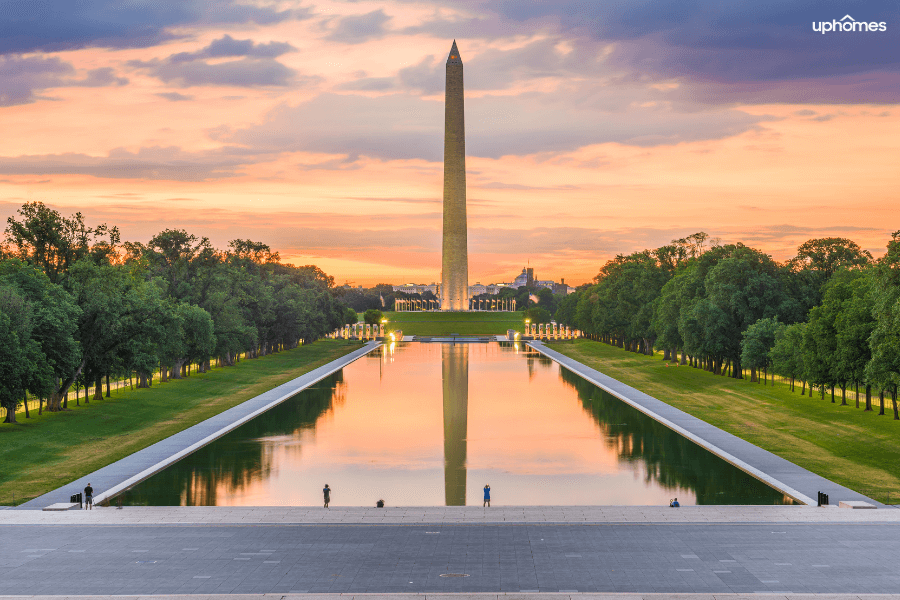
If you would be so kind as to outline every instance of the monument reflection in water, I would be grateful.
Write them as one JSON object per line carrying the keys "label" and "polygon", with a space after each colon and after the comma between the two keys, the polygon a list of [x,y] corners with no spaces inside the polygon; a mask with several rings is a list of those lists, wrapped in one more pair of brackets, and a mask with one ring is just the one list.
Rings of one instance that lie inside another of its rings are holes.
{"label": "monument reflection in water", "polygon": [[466,504],[466,476],[469,376],[469,344],[442,344],[442,383],[444,440],[444,471],[445,505],[450,506],[462,506]]}
{"label": "monument reflection in water", "polygon": [[331,506],[372,506],[381,497],[391,506],[481,505],[482,487],[490,483],[494,505],[664,505],[675,495],[684,504],[766,504],[790,502],[783,495],[528,348],[514,344],[415,344],[386,345],[136,486],[122,498],[125,504],[178,505],[321,506],[321,490],[326,482],[334,489]]}

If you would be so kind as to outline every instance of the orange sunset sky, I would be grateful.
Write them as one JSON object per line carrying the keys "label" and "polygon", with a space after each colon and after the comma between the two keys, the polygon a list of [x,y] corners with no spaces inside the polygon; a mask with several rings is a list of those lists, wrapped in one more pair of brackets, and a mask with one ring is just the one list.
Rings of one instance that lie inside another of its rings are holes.
{"label": "orange sunset sky", "polygon": [[[511,281],[529,260],[538,277],[576,284],[590,280],[607,259],[703,230],[724,242],[742,241],[785,260],[809,237],[847,236],[878,256],[899,224],[898,209],[900,130],[900,9],[891,2],[734,3],[594,2],[233,2],[229,0],[135,3],[88,1],[11,3],[0,18],[0,214],[5,220],[25,201],[40,200],[66,214],[81,210],[89,222],[119,225],[123,239],[145,242],[164,228],[184,228],[221,246],[237,237],[266,242],[289,262],[318,265],[342,283],[364,284],[438,281],[440,271],[444,61],[455,37],[465,66],[470,283]],[[848,12],[857,21],[886,21],[885,32],[814,32],[811,23],[842,18]]]}

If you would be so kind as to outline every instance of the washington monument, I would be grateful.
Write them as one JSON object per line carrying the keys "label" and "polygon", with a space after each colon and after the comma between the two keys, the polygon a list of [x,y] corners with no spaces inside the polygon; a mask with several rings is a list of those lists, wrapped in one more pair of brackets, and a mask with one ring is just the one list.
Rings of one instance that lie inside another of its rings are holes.
{"label": "washington monument", "polygon": [[463,65],[454,39],[446,65],[445,118],[442,267],[441,310],[467,311],[469,307],[468,288],[466,191]]}

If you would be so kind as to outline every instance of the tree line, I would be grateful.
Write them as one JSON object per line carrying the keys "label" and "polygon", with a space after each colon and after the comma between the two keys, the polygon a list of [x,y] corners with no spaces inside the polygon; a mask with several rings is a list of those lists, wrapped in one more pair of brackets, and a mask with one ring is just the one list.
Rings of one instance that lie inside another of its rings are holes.
{"label": "tree line", "polygon": [[172,229],[160,232],[146,244],[121,241],[118,228],[104,224],[88,228],[81,213],[67,217],[39,202],[28,202],[8,219],[0,255],[0,406],[6,409],[6,422],[15,422],[17,406],[30,394],[52,411],[66,409],[71,388],[94,386],[94,399],[102,398],[102,383],[105,378],[108,397],[110,377],[136,376],[139,388],[151,385],[154,371],[162,381],[187,375],[192,365],[201,373],[209,369],[213,360],[220,365],[233,365],[241,355],[252,358],[313,341],[349,321],[356,322],[356,314],[337,299],[333,278],[316,267],[285,264],[266,244],[240,239],[230,241],[226,250],[215,249],[207,238]]}
{"label": "tree line", "polygon": [[837,388],[845,405],[847,388],[857,390],[865,388],[867,410],[871,410],[872,391],[878,391],[883,415],[885,393],[892,399],[894,419],[900,419],[896,398],[900,375],[900,231],[893,233],[885,255],[877,260],[851,240],[840,238],[811,239],[800,246],[795,257],[780,264],[763,252],[740,243],[719,244],[702,231],[659,248],[617,256],[605,264],[593,281],[562,300],[554,316],[558,322],[582,330],[586,336],[638,353],[653,354],[655,347],[662,350],[664,360],[673,361],[740,379],[749,368],[751,380],[765,382],[769,372],[790,379],[792,387],[799,381],[803,393],[816,387],[823,397],[828,389],[834,402]]}

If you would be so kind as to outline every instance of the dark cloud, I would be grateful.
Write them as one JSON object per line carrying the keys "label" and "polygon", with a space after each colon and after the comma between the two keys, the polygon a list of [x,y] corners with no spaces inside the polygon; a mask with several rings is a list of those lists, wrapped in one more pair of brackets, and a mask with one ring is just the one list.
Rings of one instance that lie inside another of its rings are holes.
{"label": "dark cloud", "polygon": [[38,97],[38,91],[57,86],[67,76],[75,72],[71,65],[56,58],[26,57],[9,56],[0,58],[0,106],[10,106],[34,102]]}
{"label": "dark cloud", "polygon": [[[874,94],[877,102],[896,102],[900,96],[896,78],[880,78],[879,73],[900,73],[900,4],[886,0],[826,0],[819,2],[736,1],[702,0],[693,3],[674,0],[604,3],[587,0],[563,0],[556,2],[521,2],[517,0],[503,0],[474,6],[466,1],[457,3],[466,13],[479,12],[478,16],[463,20],[442,16],[426,24],[405,30],[410,33],[426,32],[447,37],[495,39],[516,35],[542,33],[571,40],[592,40],[602,44],[617,42],[608,64],[655,78],[677,77],[706,84],[707,102],[717,94],[728,94],[729,84],[789,82],[800,83],[800,102],[866,102]],[[840,32],[824,34],[813,31],[813,23],[840,19],[849,14],[858,21],[888,23],[886,32]],[[871,81],[848,94],[836,86],[816,87],[816,80],[872,73]],[[792,101],[788,86],[762,85],[761,101]],[[531,60],[510,67],[516,70],[540,63],[539,55]]]}
{"label": "dark cloud", "polygon": [[0,106],[10,106],[31,103],[44,97],[39,93],[47,88],[70,87],[103,87],[115,85],[120,86],[128,83],[128,79],[116,76],[112,68],[100,68],[87,71],[84,76],[78,77],[72,65],[55,57],[46,58],[42,57],[0,56]]}
{"label": "dark cloud", "polygon": [[68,85],[86,87],[97,87],[120,86],[128,84],[129,80],[126,78],[117,76],[112,68],[106,67],[89,70],[84,78],[73,82]]}
{"label": "dark cloud", "polygon": [[[282,42],[256,43],[249,39],[237,40],[226,34],[198,51],[177,53],[161,60],[141,61],[135,60],[128,63],[131,67],[146,70],[152,75],[167,83],[171,83],[184,87],[203,85],[219,85],[245,87],[303,85],[318,81],[317,77],[298,77],[295,71],[274,59],[295,49],[292,45]],[[237,59],[225,62],[210,61],[210,59],[231,58]]]}
{"label": "dark cloud", "polygon": [[350,16],[340,18],[331,33],[326,38],[330,40],[351,44],[361,43],[373,39],[378,39],[386,33],[384,26],[391,18],[379,9],[366,14]]}
{"label": "dark cloud", "polygon": [[42,51],[47,52],[93,47],[130,48],[148,47],[185,34],[174,30],[187,25],[210,24],[272,23],[290,19],[303,19],[311,16],[307,9],[281,11],[271,8],[255,6],[235,0],[180,0],[176,2],[122,2],[118,0],[0,0],[0,54]]}
{"label": "dark cloud", "polygon": [[274,58],[296,49],[291,44],[284,42],[254,43],[251,39],[241,40],[234,39],[230,35],[226,34],[221,38],[212,41],[208,46],[194,53],[184,52],[176,54],[169,57],[168,61],[174,63],[197,60],[197,59],[231,57]]}
{"label": "dark cloud", "polygon": [[182,101],[186,101],[193,100],[193,96],[181,94],[177,92],[164,92],[162,93],[157,93],[156,95],[163,98],[173,102]]}
{"label": "dark cloud", "polygon": [[162,81],[184,87],[203,85],[217,85],[242,87],[285,86],[297,83],[310,84],[318,78],[298,78],[294,70],[271,58],[246,58],[220,63],[210,63],[202,60],[176,61],[171,58],[164,60],[142,61],[129,61],[129,66],[145,70]]}
{"label": "dark cloud", "polygon": [[176,147],[149,147],[133,152],[122,149],[114,149],[105,157],[98,157],[77,153],[42,155],[27,155],[12,157],[0,157],[0,173],[12,175],[31,174],[82,174],[105,178],[126,178],[160,180],[201,181],[234,176],[240,166],[258,159],[258,155],[250,156],[241,150],[230,148],[221,150],[197,153],[187,153]]}

